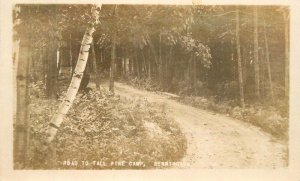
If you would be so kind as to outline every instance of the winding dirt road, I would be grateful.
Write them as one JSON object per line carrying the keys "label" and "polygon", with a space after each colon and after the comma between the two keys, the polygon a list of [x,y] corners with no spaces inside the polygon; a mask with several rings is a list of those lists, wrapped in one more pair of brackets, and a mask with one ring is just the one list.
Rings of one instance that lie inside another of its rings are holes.
{"label": "winding dirt road", "polygon": [[203,169],[210,168],[279,168],[287,166],[287,154],[288,150],[287,143],[281,142],[275,139],[270,135],[262,131],[256,127],[247,123],[221,115],[182,104],[169,98],[168,95],[136,89],[125,84],[119,83],[115,83],[115,90],[118,95],[131,99],[146,99],[150,102],[162,103],[166,104],[167,112],[170,115],[178,122],[186,136],[188,141],[187,155],[181,160],[192,163],[191,168],[201,168]]}

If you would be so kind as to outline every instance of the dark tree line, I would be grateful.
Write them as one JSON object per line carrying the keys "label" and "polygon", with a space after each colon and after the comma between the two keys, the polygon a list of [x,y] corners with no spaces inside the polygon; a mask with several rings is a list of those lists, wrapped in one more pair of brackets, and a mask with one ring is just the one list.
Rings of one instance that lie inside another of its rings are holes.
{"label": "dark tree line", "polygon": [[[91,73],[98,74],[115,69],[110,75],[115,78],[129,76],[152,79],[156,81],[163,90],[177,92],[179,85],[169,83],[188,81],[195,95],[201,94],[201,90],[197,90],[197,86],[206,85],[202,88],[215,89],[219,84],[239,84],[239,72],[242,72],[243,86],[246,97],[254,92],[257,99],[274,95],[274,88],[284,88],[287,93],[288,70],[282,69],[288,62],[288,38],[288,30],[284,29],[288,26],[288,11],[281,7],[256,7],[246,6],[237,8],[230,6],[201,6],[197,7],[182,6],[178,7],[172,6],[139,6],[117,5],[104,5],[100,18],[101,25],[95,33],[94,38],[94,58],[90,58],[88,69],[85,75],[89,78]],[[55,97],[56,83],[61,67],[70,67],[70,72],[75,68],[82,34],[85,30],[83,25],[89,21],[87,15],[88,10],[77,6],[48,6],[36,5],[31,15],[33,28],[40,37],[38,41],[34,41],[31,53],[32,59],[33,79],[36,80],[38,72],[43,76],[38,76],[45,81],[49,97]],[[283,94],[278,89],[277,94]],[[283,78],[285,83],[281,84]],[[236,50],[240,46],[240,51]],[[236,88],[232,85],[232,89]]]}

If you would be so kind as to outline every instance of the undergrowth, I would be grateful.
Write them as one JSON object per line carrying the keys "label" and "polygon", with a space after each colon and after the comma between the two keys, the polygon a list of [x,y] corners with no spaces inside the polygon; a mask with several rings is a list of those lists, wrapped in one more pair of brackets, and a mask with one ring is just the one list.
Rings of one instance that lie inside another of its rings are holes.
{"label": "undergrowth", "polygon": [[271,134],[277,138],[282,139],[288,139],[288,118],[282,115],[272,106],[267,107],[262,105],[256,104],[248,105],[243,109],[237,105],[235,101],[229,101],[216,102],[213,98],[209,98],[190,96],[184,96],[186,97],[181,97],[177,100],[180,102],[199,108],[223,114],[252,124]]}
{"label": "undergrowth", "polygon": [[[31,121],[31,141],[29,154],[31,169],[128,169],[132,168],[137,169],[144,169],[153,168],[154,161],[180,161],[185,154],[187,145],[185,137],[176,123],[171,118],[167,117],[162,108],[163,105],[152,104],[144,100],[124,100],[117,96],[112,95],[107,91],[101,88],[101,92],[93,90],[86,94],[79,93],[56,136],[56,138],[52,144],[45,159],[45,153],[40,152],[40,146],[46,137],[45,133],[48,128],[49,121],[58,107],[59,101],[46,99],[44,93],[42,85],[31,85],[30,121]],[[125,166],[117,166],[110,164],[116,161],[121,161],[125,162]],[[142,162],[143,166],[130,166],[128,162]],[[94,165],[92,161],[105,162],[107,166]],[[79,163],[75,166],[66,165],[66,163]],[[87,161],[88,164],[81,165],[81,161]]]}
{"label": "undergrowth", "polygon": [[[286,101],[278,100],[272,105],[268,103],[256,103],[250,100],[250,104],[246,105],[245,109],[242,109],[238,104],[236,97],[238,87],[234,82],[230,82],[217,86],[215,93],[208,88],[206,84],[199,81],[192,87],[190,81],[181,81],[177,82],[170,82],[170,87],[173,89],[169,91],[177,94],[181,97],[175,99],[178,101],[195,107],[212,111],[219,113],[248,122],[256,126],[278,138],[288,140],[288,129],[289,125],[288,116],[288,105]],[[150,79],[146,78],[139,79],[135,77],[130,77],[124,81],[133,86],[138,88],[150,91],[163,91],[156,82]]]}

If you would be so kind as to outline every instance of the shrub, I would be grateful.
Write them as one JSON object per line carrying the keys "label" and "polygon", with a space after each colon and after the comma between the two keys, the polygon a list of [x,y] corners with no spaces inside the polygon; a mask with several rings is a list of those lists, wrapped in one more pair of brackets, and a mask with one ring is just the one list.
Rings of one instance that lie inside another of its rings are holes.
{"label": "shrub", "polygon": [[[30,147],[30,165],[34,167],[31,169],[49,169],[53,168],[58,169],[106,169],[117,168],[112,166],[102,167],[90,165],[86,166],[68,167],[61,163],[66,160],[75,160],[79,162],[86,160],[90,161],[99,160],[109,163],[112,161],[141,161],[145,163],[145,167],[133,167],[142,169],[153,168],[153,161],[178,161],[184,156],[187,146],[186,139],[180,128],[172,118],[167,117],[162,105],[153,104],[143,100],[122,100],[117,96],[113,96],[107,90],[95,91],[91,90],[88,94],[79,94],[57,134],[52,147],[53,155],[43,160],[43,154],[39,150],[40,146],[45,138],[45,133],[48,128],[48,124],[50,119],[57,107],[58,101],[54,101],[38,98],[33,96],[30,104],[31,134],[32,141]],[[128,166],[122,167],[117,167],[118,169],[133,168]],[[31,92],[36,94],[36,90]],[[31,88],[36,89],[36,87]]]}
{"label": "shrub", "polygon": [[288,118],[281,115],[279,111],[277,111],[276,107],[270,106],[268,107],[260,105],[247,105],[245,109],[243,109],[237,105],[235,101],[231,100],[232,101],[218,101],[217,103],[214,97],[209,98],[189,96],[179,98],[179,101],[184,103],[198,108],[205,109],[216,112],[228,115],[234,118],[248,122],[259,127],[265,131],[273,135],[278,138],[283,139],[288,139]]}

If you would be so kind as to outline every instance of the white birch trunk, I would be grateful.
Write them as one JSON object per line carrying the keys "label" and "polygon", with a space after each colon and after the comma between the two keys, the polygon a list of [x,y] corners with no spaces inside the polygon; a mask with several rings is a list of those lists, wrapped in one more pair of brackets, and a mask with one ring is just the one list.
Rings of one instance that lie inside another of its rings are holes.
{"label": "white birch trunk", "polygon": [[57,50],[57,65],[58,71],[58,75],[61,75],[61,65],[60,54],[60,50]]}
{"label": "white birch trunk", "polygon": [[75,70],[74,71],[71,82],[67,91],[65,99],[62,102],[58,110],[51,120],[50,122],[50,126],[47,133],[48,137],[44,146],[44,149],[46,149],[48,145],[52,142],[65,116],[69,110],[72,105],[73,102],[76,97],[83,75],[86,65],[89,54],[89,50],[93,39],[92,35],[95,30],[93,27],[91,28],[87,28],[82,41],[79,55]]}
{"label": "white birch trunk", "polygon": [[59,59],[60,51],[58,49],[56,54],[57,58],[57,68],[59,68]]}

